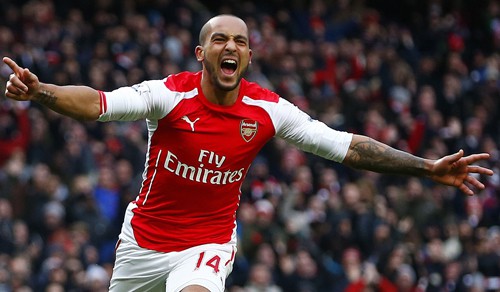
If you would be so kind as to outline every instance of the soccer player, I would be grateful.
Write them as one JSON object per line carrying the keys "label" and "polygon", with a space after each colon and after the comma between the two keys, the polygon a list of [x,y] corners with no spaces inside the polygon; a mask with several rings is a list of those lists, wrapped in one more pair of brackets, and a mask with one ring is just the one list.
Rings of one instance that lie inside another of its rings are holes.
{"label": "soccer player", "polygon": [[492,175],[492,170],[472,164],[490,157],[487,153],[464,156],[463,150],[436,160],[424,159],[396,149],[365,136],[337,131],[314,119],[275,93],[242,79],[252,59],[247,26],[242,19],[231,15],[220,15],[211,19],[202,27],[195,53],[197,59],[204,66],[201,72],[182,72],[171,75],[162,80],[152,80],[106,92],[83,86],[61,86],[43,83],[26,68],[21,68],[9,57],[2,60],[14,71],[7,83],[5,95],[13,100],[31,100],[42,104],[57,112],[79,120],[122,121],[145,119],[149,133],[146,161],[140,193],[128,206],[117,245],[116,258],[110,286],[110,291],[223,291],[226,278],[231,271],[236,249],[236,212],[238,207],[241,185],[253,160],[265,144],[274,136],[280,137],[304,150],[354,168],[379,172],[427,177],[438,183],[456,187],[469,196],[484,186],[473,174]]}

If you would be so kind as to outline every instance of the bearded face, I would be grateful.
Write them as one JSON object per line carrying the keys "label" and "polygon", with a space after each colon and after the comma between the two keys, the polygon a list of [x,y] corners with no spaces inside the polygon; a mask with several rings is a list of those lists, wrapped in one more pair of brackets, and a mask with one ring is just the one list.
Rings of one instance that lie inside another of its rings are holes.
{"label": "bearded face", "polygon": [[236,88],[248,69],[248,63],[246,66],[242,66],[238,69],[236,64],[232,70],[225,69],[224,63],[220,64],[215,64],[205,59],[203,63],[209,75],[210,80],[213,85],[218,89],[224,91],[231,91]]}
{"label": "bearded face", "polygon": [[216,90],[231,91],[237,88],[241,80],[248,69],[252,53],[249,47],[248,32],[246,24],[239,18],[228,16],[217,17],[209,21],[203,29],[202,45],[198,46],[196,51],[198,60],[202,62],[209,81],[214,86]]}

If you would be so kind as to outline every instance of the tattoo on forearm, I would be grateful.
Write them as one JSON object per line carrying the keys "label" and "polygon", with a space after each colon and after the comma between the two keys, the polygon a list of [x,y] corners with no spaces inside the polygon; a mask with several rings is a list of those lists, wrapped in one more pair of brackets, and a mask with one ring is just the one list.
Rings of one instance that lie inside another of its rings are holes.
{"label": "tattoo on forearm", "polygon": [[351,145],[348,160],[350,165],[356,168],[374,171],[382,173],[392,173],[410,175],[424,175],[424,160],[410,154],[387,146],[372,139],[367,140]]}
{"label": "tattoo on forearm", "polygon": [[41,90],[34,98],[35,101],[40,103],[46,106],[52,106],[56,104],[57,98],[55,95],[55,93],[47,90]]}

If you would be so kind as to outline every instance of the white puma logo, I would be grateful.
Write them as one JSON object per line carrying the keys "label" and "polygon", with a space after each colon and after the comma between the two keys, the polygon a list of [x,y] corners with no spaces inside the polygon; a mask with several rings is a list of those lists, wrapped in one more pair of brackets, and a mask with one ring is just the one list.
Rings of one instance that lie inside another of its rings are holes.
{"label": "white puma logo", "polygon": [[183,120],[185,121],[190,125],[193,132],[195,131],[194,127],[194,123],[195,123],[200,119],[198,118],[197,118],[193,121],[190,120],[187,116],[183,116],[182,119]]}

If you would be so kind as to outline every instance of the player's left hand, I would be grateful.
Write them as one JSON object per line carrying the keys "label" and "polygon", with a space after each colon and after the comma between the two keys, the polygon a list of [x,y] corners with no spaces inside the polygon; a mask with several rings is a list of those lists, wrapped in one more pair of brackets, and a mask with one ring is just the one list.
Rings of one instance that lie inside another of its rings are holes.
{"label": "player's left hand", "polygon": [[478,161],[487,159],[491,156],[487,153],[474,154],[464,157],[464,151],[462,150],[434,161],[429,177],[434,181],[443,184],[456,187],[464,193],[468,195],[473,195],[474,191],[469,185],[477,189],[481,190],[485,188],[484,184],[482,183],[475,177],[471,174],[493,175],[493,171],[490,169],[472,164]]}

